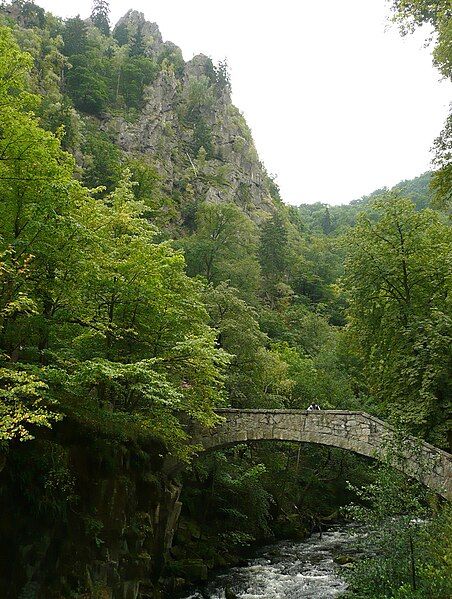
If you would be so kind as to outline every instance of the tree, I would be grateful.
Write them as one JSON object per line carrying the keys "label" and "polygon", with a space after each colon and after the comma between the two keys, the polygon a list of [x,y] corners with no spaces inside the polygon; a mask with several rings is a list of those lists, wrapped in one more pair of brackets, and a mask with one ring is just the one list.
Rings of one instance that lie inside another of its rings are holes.
{"label": "tree", "polygon": [[136,30],[131,37],[129,44],[130,52],[130,56],[135,57],[144,55],[145,46],[144,45],[143,26],[142,22],[138,22]]}
{"label": "tree", "polygon": [[435,140],[434,145],[435,154],[434,163],[438,170],[433,173],[431,185],[434,192],[434,200],[431,204],[437,208],[452,208],[452,114],[449,114],[444,128],[440,136]]}
{"label": "tree", "polygon": [[129,31],[127,22],[123,21],[119,21],[114,28],[113,32],[113,36],[116,41],[121,48],[123,46],[129,43]]}
{"label": "tree", "polygon": [[105,77],[98,70],[103,66],[101,61],[95,61],[91,55],[81,54],[83,55],[75,55],[71,57],[72,68],[68,70],[66,77],[67,81],[67,90],[71,97],[76,108],[83,112],[90,114],[99,115],[106,107],[108,100],[108,83]]}
{"label": "tree", "polygon": [[164,190],[162,178],[156,167],[148,161],[138,158],[129,158],[126,163],[132,174],[133,188],[133,192],[136,199],[141,201],[146,207],[146,212],[142,215],[159,227],[167,226],[170,221],[175,218],[177,213],[173,198]]}
{"label": "tree", "polygon": [[[72,347],[73,359],[79,360],[77,369],[70,368],[64,384],[71,401],[64,404],[68,414],[76,420],[85,419],[91,409],[96,415],[96,426],[111,434],[139,439],[154,437],[164,440],[172,449],[183,453],[190,449],[183,444],[187,436],[178,425],[177,413],[185,412],[208,423],[213,421],[212,407],[220,399],[221,369],[227,360],[224,351],[214,349],[214,331],[207,325],[207,314],[201,301],[199,284],[185,276],[183,257],[171,249],[167,243],[154,243],[155,227],[141,217],[146,207],[134,198],[129,174],[127,170],[117,188],[100,205],[99,223],[93,223],[95,246],[86,258],[78,285],[80,313],[74,319],[74,313],[60,313],[60,318],[77,326],[65,329]],[[89,387],[91,399],[81,401]],[[58,338],[64,341],[63,330]],[[111,406],[104,410],[105,401]]]}
{"label": "tree", "polygon": [[224,351],[214,348],[215,332],[208,326],[208,316],[201,300],[201,284],[186,277],[183,256],[165,243],[155,242],[156,229],[143,216],[147,207],[133,196],[130,174],[126,171],[114,191],[103,200],[94,198],[74,177],[75,162],[71,156],[62,151],[57,137],[41,128],[31,108],[37,105],[39,99],[26,92],[25,80],[31,65],[30,57],[20,51],[7,30],[0,27],[0,116],[2,123],[0,174],[0,387],[0,441],[27,440],[42,426],[48,427],[63,416],[112,439],[159,440],[184,457],[190,451],[177,415],[184,411],[207,424],[214,420],[213,407],[221,399],[222,371],[228,359]]}
{"label": "tree", "polygon": [[158,70],[156,63],[151,59],[142,55],[126,56],[118,66],[117,89],[117,93],[124,101],[127,107],[132,107],[138,110],[142,108],[144,102],[143,95],[143,89],[155,79]]}
{"label": "tree", "polygon": [[348,485],[355,493],[355,502],[346,508],[346,513],[356,521],[372,529],[372,535],[362,537],[360,544],[365,556],[346,576],[349,586],[350,599],[395,599],[411,598],[428,599],[432,598],[447,599],[452,593],[452,581],[450,574],[452,555],[452,512],[450,504],[439,507],[433,500],[422,486],[397,471],[394,467],[397,463],[398,445],[403,442],[403,436],[388,453],[383,463],[375,466],[373,480],[361,487]]}
{"label": "tree", "polygon": [[269,338],[260,330],[256,310],[241,299],[239,291],[221,282],[216,288],[211,287],[206,290],[205,297],[206,305],[209,312],[211,325],[217,332],[217,344],[231,355],[231,360],[226,371],[225,385],[229,399],[233,405],[238,407],[259,406],[269,406],[280,407],[284,401],[284,396],[291,384],[287,377],[286,365],[277,353],[268,348]]}
{"label": "tree", "polygon": [[452,379],[451,373],[450,342],[452,337],[450,259],[451,231],[441,220],[438,214],[430,210],[417,212],[412,201],[390,195],[373,203],[373,217],[362,215],[348,236],[345,286],[349,299],[349,340],[355,344],[367,378],[368,390],[381,414],[400,421],[410,430],[444,446],[446,438]]}
{"label": "tree", "polygon": [[109,18],[110,9],[108,0],[93,0],[92,12],[90,17],[93,24],[105,35],[109,35],[110,31],[110,27]]}
{"label": "tree", "polygon": [[256,226],[243,213],[238,207],[231,203],[223,204],[204,203],[199,209],[196,216],[196,232],[184,241],[187,254],[188,272],[193,275],[200,274],[206,278],[207,282],[216,284],[222,281],[229,280],[231,284],[245,293],[256,289],[258,284],[259,270],[256,258]]}
{"label": "tree", "polygon": [[332,226],[331,217],[328,207],[327,207],[322,218],[322,228],[323,232],[326,236],[330,234],[332,230]]}
{"label": "tree", "polygon": [[[1,440],[28,439],[36,426],[48,426],[60,416],[52,408],[56,403],[40,368],[27,366],[27,362],[44,365],[50,338],[49,321],[53,313],[61,289],[55,280],[58,267],[61,273],[75,264],[80,255],[77,246],[82,246],[81,230],[67,213],[85,194],[72,178],[74,162],[69,155],[61,151],[58,139],[52,134],[43,130],[31,109],[39,105],[38,98],[28,93],[25,82],[31,68],[30,56],[20,51],[10,32],[2,27],[0,33],[0,118],[2,123],[0,177],[0,191],[2,199],[0,210],[0,357],[1,382],[0,386]],[[85,211],[80,207],[79,219]]]}
{"label": "tree", "polygon": [[[450,0],[392,0],[392,8],[394,15],[393,20],[399,24],[402,35],[413,32],[417,28],[428,22],[434,29],[435,35],[429,41],[434,40],[433,57],[434,64],[445,78],[452,79],[452,10]],[[452,141],[451,128],[452,114],[448,115],[444,129],[434,143],[435,155],[434,164],[440,169],[432,176],[432,188],[435,194],[435,202],[437,207],[444,208],[450,206],[452,200],[451,196],[452,182]]]}
{"label": "tree", "polygon": [[217,65],[213,67],[214,70],[215,80],[220,90],[224,90],[228,93],[232,92],[231,91],[231,84],[229,67],[226,59],[222,61],[219,61]]}
{"label": "tree", "polygon": [[30,29],[34,27],[38,27],[42,28],[44,26],[46,18],[44,9],[36,5],[33,0],[13,0],[8,7],[3,1],[1,7],[13,16],[19,23],[22,27]]}
{"label": "tree", "polygon": [[66,19],[62,35],[64,44],[63,52],[66,56],[70,56],[78,54],[84,54],[88,48],[88,38],[87,34],[88,28],[85,22],[78,15],[74,18]]}
{"label": "tree", "polygon": [[104,186],[108,192],[112,191],[117,184],[121,176],[121,156],[120,152],[107,135],[93,129],[85,134],[85,144],[83,145],[84,157],[84,166],[83,181],[86,186],[93,188],[100,186]]}
{"label": "tree", "polygon": [[259,256],[259,260],[263,277],[264,292],[267,296],[270,302],[273,302],[278,293],[277,285],[286,280],[288,235],[285,223],[280,213],[277,212],[263,224],[260,233]]}
{"label": "tree", "polygon": [[399,24],[403,34],[410,33],[417,27],[421,26],[427,22],[440,32],[447,22],[452,16],[452,9],[448,0],[392,0],[392,10],[394,14],[394,21]]}

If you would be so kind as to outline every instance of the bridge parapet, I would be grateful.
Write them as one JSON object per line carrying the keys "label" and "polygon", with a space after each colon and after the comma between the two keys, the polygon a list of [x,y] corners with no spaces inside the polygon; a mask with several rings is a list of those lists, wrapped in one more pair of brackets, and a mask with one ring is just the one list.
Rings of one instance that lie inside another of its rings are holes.
{"label": "bridge parapet", "polygon": [[214,429],[198,429],[195,434],[195,441],[201,444],[205,450],[246,442],[266,440],[298,442],[306,442],[342,448],[362,455],[382,460],[388,451],[394,452],[394,465],[398,468],[444,497],[452,500],[452,456],[445,452],[425,442],[411,438],[405,439],[400,447],[393,428],[374,416],[361,412],[330,410],[309,411],[304,410],[241,409],[225,408],[216,411],[222,420]]}

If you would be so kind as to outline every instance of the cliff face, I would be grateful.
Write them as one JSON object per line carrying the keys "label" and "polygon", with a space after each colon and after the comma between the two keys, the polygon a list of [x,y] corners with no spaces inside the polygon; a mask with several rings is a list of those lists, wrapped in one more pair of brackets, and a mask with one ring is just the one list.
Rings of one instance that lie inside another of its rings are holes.
{"label": "cliff face", "polygon": [[[180,486],[165,474],[165,466],[161,447],[151,445],[144,454],[125,446],[114,446],[101,440],[93,441],[76,434],[73,424],[67,422],[46,439],[36,439],[27,447],[18,447],[7,461],[2,474],[2,508],[0,518],[0,596],[6,599],[26,598],[45,599],[74,596],[135,599],[139,596],[156,598],[161,596],[159,580],[180,511]],[[54,460],[53,467],[48,462]]]}
{"label": "cliff face", "polygon": [[134,122],[128,122],[124,116],[108,116],[101,126],[115,138],[120,148],[129,154],[144,156],[157,167],[163,178],[167,192],[181,191],[196,198],[196,202],[233,202],[242,208],[253,220],[257,220],[274,211],[274,203],[277,199],[276,190],[258,157],[250,131],[241,113],[231,102],[230,85],[224,64],[216,68],[209,57],[198,55],[186,63],[180,62],[178,69],[161,57],[169,53],[181,57],[180,49],[169,42],[163,42],[157,24],[146,22],[142,13],[130,11],[119,21],[114,33],[126,29],[130,37],[141,31],[142,43],[148,56],[161,62],[162,68],[154,81],[144,91],[144,107]]}

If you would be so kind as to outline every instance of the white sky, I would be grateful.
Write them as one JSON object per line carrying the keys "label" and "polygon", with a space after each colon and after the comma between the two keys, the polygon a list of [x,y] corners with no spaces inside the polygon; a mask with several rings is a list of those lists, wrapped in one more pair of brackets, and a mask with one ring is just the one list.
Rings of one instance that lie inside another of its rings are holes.
{"label": "white sky", "polygon": [[[234,102],[244,114],[252,130],[258,151],[269,172],[276,175],[285,201],[292,204],[320,201],[335,204],[348,202],[385,185],[390,186],[401,180],[414,177],[429,169],[431,157],[429,150],[445,119],[452,88],[431,65],[430,50],[424,47],[423,34],[402,38],[388,21],[389,7],[385,0],[224,0],[220,3],[213,0],[110,0],[112,23],[130,8],[141,10],[148,20],[157,22],[164,38],[180,46],[186,59],[203,52],[216,60],[227,58],[230,67]],[[91,0],[35,0],[45,9],[64,17],[80,14],[83,19],[90,14]]]}

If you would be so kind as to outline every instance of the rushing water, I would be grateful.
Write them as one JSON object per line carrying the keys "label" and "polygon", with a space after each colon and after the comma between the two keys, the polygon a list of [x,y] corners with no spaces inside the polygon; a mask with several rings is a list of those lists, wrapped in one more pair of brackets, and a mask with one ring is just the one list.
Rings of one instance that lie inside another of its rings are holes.
{"label": "rushing water", "polygon": [[323,533],[322,537],[316,534],[303,542],[285,541],[262,548],[246,565],[229,569],[227,572],[216,575],[203,589],[189,595],[184,599],[224,599],[230,597],[237,597],[241,599],[327,599],[340,596],[346,589],[346,584],[341,575],[341,570],[344,566],[337,566],[333,559],[341,555],[350,555],[357,552],[357,535],[363,534],[350,526],[337,526]]}

